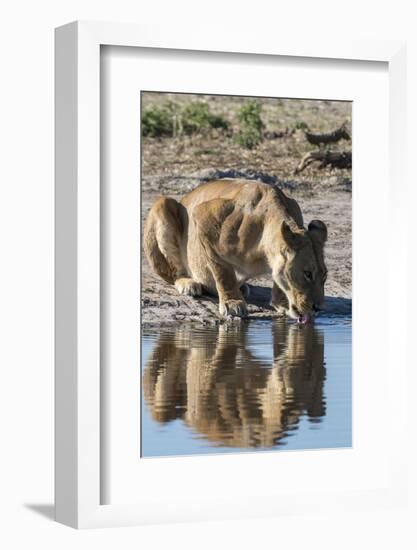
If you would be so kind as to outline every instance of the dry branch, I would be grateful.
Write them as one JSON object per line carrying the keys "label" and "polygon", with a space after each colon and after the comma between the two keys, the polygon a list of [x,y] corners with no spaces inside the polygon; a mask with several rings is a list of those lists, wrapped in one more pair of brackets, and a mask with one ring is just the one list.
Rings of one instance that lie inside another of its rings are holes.
{"label": "dry branch", "polygon": [[303,157],[295,170],[296,175],[303,171],[308,166],[314,162],[320,162],[319,168],[321,169],[327,166],[331,166],[331,168],[352,168],[352,155],[351,151],[343,152],[321,151],[313,151],[308,153]]}
{"label": "dry branch", "polygon": [[307,131],[304,131],[305,136],[309,143],[319,146],[337,142],[343,139],[347,140],[351,140],[351,136],[346,129],[345,122],[341,127],[332,132],[328,133],[320,134],[313,134]]}

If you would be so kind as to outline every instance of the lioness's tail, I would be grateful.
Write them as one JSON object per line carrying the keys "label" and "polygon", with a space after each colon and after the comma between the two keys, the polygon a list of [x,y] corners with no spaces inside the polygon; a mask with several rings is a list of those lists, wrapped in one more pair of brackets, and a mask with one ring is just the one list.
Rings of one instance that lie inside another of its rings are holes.
{"label": "lioness's tail", "polygon": [[150,264],[155,272],[168,283],[174,284],[177,279],[183,277],[186,273],[181,260],[180,241],[183,229],[183,219],[185,208],[173,198],[162,197],[155,202],[150,211],[145,224],[143,245],[145,253]]}

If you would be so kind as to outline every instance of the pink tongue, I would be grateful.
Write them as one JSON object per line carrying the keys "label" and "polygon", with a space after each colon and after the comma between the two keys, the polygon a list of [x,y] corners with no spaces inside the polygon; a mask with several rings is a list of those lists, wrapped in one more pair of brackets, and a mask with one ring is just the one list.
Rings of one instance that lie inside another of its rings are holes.
{"label": "pink tongue", "polygon": [[309,320],[310,318],[308,314],[304,314],[304,315],[298,317],[297,322],[299,324],[306,324]]}

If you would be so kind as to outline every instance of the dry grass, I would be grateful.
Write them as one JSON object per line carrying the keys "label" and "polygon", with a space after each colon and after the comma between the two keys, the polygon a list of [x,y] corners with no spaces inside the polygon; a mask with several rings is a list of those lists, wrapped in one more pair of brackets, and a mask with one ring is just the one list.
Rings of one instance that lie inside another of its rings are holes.
{"label": "dry grass", "polygon": [[[252,170],[261,171],[277,177],[281,180],[293,181],[295,168],[304,154],[317,148],[308,143],[304,136],[303,129],[307,127],[314,133],[328,132],[337,128],[346,120],[349,131],[351,124],[351,102],[319,100],[267,99],[257,98],[262,108],[261,116],[265,132],[281,132],[284,136],[276,139],[264,139],[256,148],[248,149],[240,145],[236,139],[241,131],[239,112],[248,99],[239,97],[194,95],[190,94],[164,94],[145,91],[142,95],[142,110],[172,102],[183,108],[192,103],[205,101],[213,114],[218,115],[229,122],[230,127],[226,129],[212,129],[208,131],[175,137],[144,137],[142,145],[143,176],[183,176],[208,168],[219,169]],[[326,179],[331,178],[333,183],[341,183],[344,188],[351,180],[351,170],[322,170],[313,165],[297,177],[297,181],[305,188],[323,183]],[[350,143],[345,141],[331,148],[337,150],[350,147]]]}

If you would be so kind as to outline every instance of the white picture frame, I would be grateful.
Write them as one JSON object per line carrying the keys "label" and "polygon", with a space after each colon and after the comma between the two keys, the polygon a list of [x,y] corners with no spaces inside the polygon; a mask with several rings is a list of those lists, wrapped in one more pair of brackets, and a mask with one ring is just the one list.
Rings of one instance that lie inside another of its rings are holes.
{"label": "white picture frame", "polygon": [[[323,495],[319,500],[316,494],[289,494],[284,503],[267,503],[251,514],[244,505],[228,511],[224,503],[211,501],[192,514],[184,515],[184,510],[175,504],[175,494],[162,510],[152,505],[146,510],[133,504],[100,504],[100,457],[102,450],[100,443],[100,268],[100,49],[102,45],[257,54],[303,58],[322,58],[339,60],[378,61],[388,63],[389,79],[390,172],[391,200],[393,208],[393,233],[405,235],[405,221],[401,215],[400,200],[405,188],[405,46],[402,42],[370,41],[329,43],[325,40],[297,39],[292,42],[265,35],[249,34],[237,29],[227,33],[214,34],[208,29],[195,29],[185,36],[169,28],[107,23],[75,22],[56,29],[56,350],[56,521],[78,528],[117,526],[166,521],[276,514],[290,510],[322,509],[395,504],[405,499],[406,480],[402,465],[405,459],[401,433],[395,451],[390,454],[388,479],[384,490],[361,491],[356,494]],[[407,367],[405,352],[396,354],[395,384],[398,392],[404,387]],[[405,263],[407,248],[403,238],[403,247],[397,250],[397,265],[404,266],[396,275],[403,278],[404,284],[399,293],[405,292]],[[397,415],[393,422],[401,427],[405,412],[404,407],[398,407],[393,414]]]}

